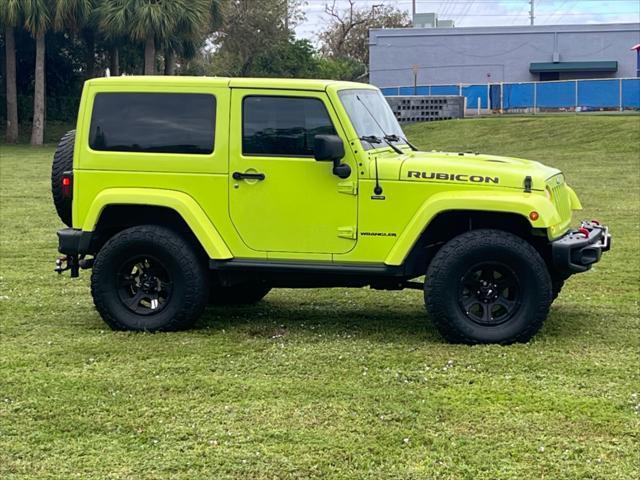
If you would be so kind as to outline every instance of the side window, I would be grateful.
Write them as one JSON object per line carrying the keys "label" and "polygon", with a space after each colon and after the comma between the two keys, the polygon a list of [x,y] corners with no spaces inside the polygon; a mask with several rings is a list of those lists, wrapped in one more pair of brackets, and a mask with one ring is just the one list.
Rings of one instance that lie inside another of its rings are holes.
{"label": "side window", "polygon": [[211,154],[214,148],[216,100],[214,96],[209,94],[158,93],[98,93],[94,100],[90,131],[89,142],[91,148],[100,151],[114,151],[201,154]]}
{"label": "side window", "polygon": [[320,134],[332,134],[336,133],[328,113],[322,101],[315,98],[282,97],[270,96],[246,96],[243,101],[243,116],[242,149],[244,155],[285,156],[313,156],[314,136]]}

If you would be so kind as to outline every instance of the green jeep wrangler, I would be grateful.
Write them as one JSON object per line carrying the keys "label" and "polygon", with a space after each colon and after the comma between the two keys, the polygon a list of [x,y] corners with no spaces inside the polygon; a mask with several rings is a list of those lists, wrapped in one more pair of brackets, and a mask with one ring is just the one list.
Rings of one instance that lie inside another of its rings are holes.
{"label": "green jeep wrangler", "polygon": [[69,227],[58,231],[60,253],[56,270],[78,276],[80,269],[92,268],[91,288],[95,306],[106,323],[114,329],[150,331],[183,329],[193,324],[208,304],[257,303],[273,288],[364,287],[385,290],[423,288],[427,310],[442,335],[451,342],[503,344],[529,340],[540,328],[564,282],[571,274],[588,270],[610,246],[609,230],[593,220],[571,230],[572,210],[581,209],[580,202],[560,171],[533,161],[472,153],[421,152],[408,141],[380,91],[371,85],[332,81],[280,79],[157,77],[96,78],[85,83],[76,128],[63,137],[53,158],[52,195],[60,218]]}

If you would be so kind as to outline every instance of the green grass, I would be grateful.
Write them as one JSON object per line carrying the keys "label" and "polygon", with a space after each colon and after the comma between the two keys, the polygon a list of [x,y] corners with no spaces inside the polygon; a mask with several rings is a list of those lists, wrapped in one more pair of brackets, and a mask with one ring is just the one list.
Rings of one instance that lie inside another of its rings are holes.
{"label": "green grass", "polygon": [[562,168],[586,207],[579,217],[601,219],[611,226],[614,237],[613,250],[590,272],[570,279],[540,333],[528,345],[471,347],[445,344],[427,319],[420,291],[382,292],[367,289],[275,290],[257,307],[209,309],[193,331],[167,334],[118,334],[107,329],[92,307],[86,271],[76,280],[52,273],[58,223],[49,195],[49,170],[53,147],[35,148],[1,146],[0,277],[0,478],[263,479],[281,478],[406,479],[634,479],[640,477],[640,326],[639,313],[640,117],[569,116],[483,119],[412,125],[406,129],[411,139],[425,148],[473,150],[528,157]]}

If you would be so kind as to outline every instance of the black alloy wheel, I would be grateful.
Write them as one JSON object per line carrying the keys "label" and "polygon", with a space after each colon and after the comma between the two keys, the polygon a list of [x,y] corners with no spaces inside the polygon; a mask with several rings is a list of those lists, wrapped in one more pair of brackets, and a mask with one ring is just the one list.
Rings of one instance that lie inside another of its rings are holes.
{"label": "black alloy wheel", "polygon": [[159,259],[149,256],[138,256],[124,261],[118,271],[117,277],[118,293],[120,299],[126,308],[139,315],[149,315],[161,312],[169,302],[173,289],[172,280],[167,270]]}
{"label": "black alloy wheel", "polygon": [[462,279],[458,297],[460,306],[469,319],[481,325],[498,325],[508,321],[517,313],[520,306],[520,286],[516,275],[508,266],[494,262],[485,262],[476,265],[469,269]]}

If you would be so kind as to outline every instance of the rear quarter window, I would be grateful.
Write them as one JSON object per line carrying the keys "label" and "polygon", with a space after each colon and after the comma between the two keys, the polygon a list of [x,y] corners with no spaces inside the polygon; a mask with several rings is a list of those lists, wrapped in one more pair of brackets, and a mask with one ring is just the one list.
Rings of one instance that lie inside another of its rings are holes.
{"label": "rear quarter window", "polygon": [[89,145],[93,150],[104,151],[197,154],[211,154],[214,149],[216,100],[214,96],[209,94],[165,93],[98,93],[94,100],[89,137]]}

